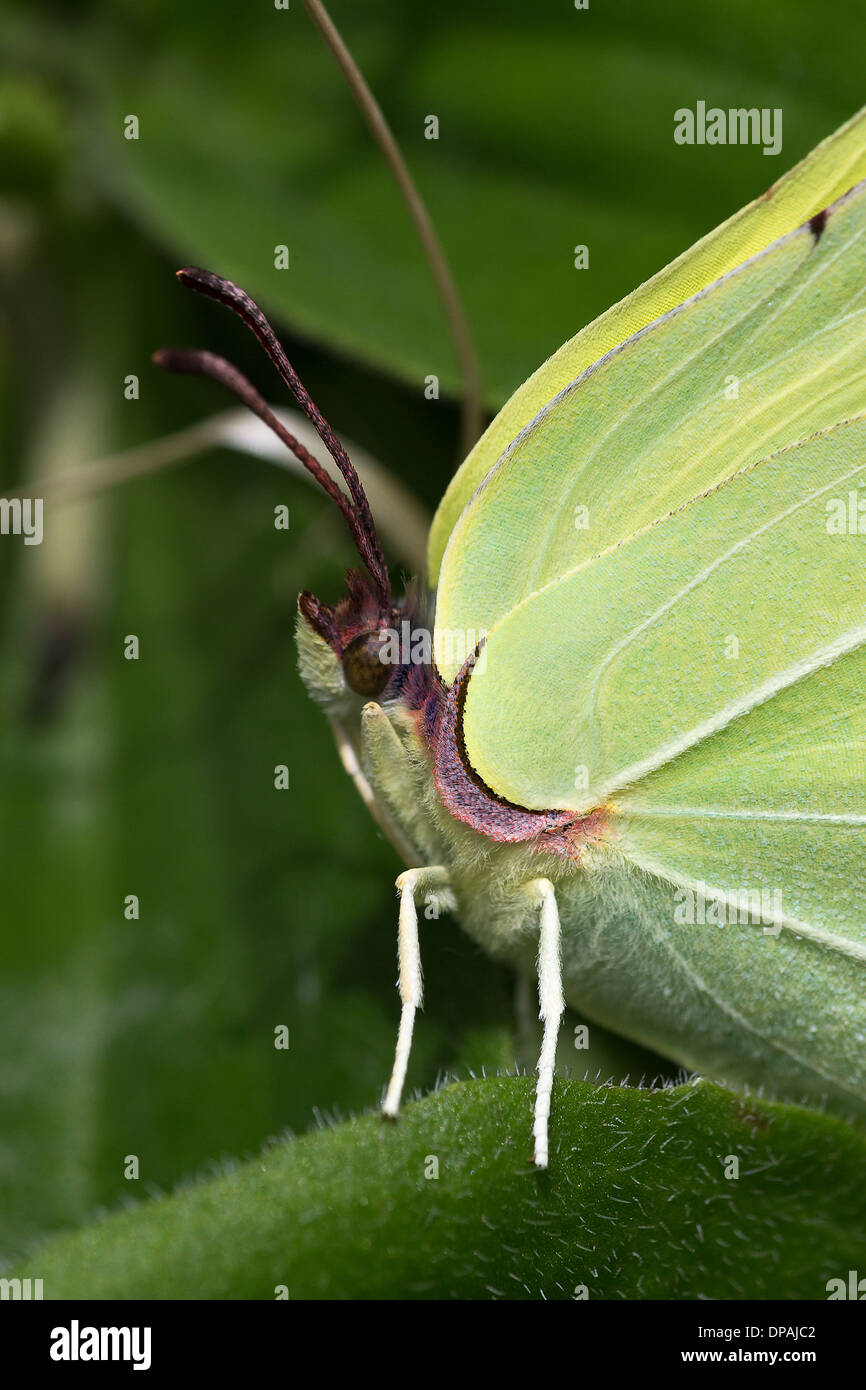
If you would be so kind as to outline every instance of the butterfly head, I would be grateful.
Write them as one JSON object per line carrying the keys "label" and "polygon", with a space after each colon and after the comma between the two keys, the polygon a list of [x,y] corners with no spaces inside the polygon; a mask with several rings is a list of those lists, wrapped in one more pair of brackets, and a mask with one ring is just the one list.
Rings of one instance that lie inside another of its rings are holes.
{"label": "butterfly head", "polygon": [[310,695],[334,714],[343,713],[360,699],[367,700],[381,698],[393,678],[394,670],[389,660],[389,641],[397,616],[390,605],[386,608],[379,593],[365,570],[353,569],[346,574],[347,591],[335,605],[329,607],[307,590],[299,596],[296,636],[300,672]]}

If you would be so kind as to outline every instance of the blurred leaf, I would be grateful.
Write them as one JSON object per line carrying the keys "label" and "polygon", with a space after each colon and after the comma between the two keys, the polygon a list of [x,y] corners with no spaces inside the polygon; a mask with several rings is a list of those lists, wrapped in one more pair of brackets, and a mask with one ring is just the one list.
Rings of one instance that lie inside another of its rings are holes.
{"label": "blurred leaf", "polygon": [[0,184],[4,199],[25,194],[41,197],[47,187],[51,188],[67,148],[67,141],[62,107],[57,97],[45,84],[30,77],[3,73],[0,77]]}
{"label": "blurred leaf", "polygon": [[[790,0],[783,25],[746,0],[702,13],[699,26],[685,0],[657,8],[622,0],[578,12],[557,0],[534,6],[485,0],[470,7],[452,0],[426,7],[384,0],[361,9],[336,0],[331,10],[384,107],[436,222],[467,302],[491,406],[500,402],[565,339],[768,185],[862,104],[860,76],[836,36],[863,32],[863,10],[852,0],[837,6],[833,26],[809,0]],[[46,41],[54,62],[76,71],[84,104],[76,109],[81,171],[183,260],[197,260],[237,280],[295,328],[411,381],[419,391],[431,372],[450,390],[458,386],[454,356],[430,274],[389,174],[336,68],[301,6],[244,11],[222,0],[191,0],[183,8],[114,1]],[[710,105],[782,108],[784,152],[770,159],[756,146],[681,147],[673,143],[674,111],[701,98]],[[274,247],[288,245],[292,268],[274,270]],[[577,243],[589,246],[589,271],[572,266]],[[139,117],[139,139],[123,139],[124,118]],[[423,137],[428,113],[439,118],[439,139]]]}
{"label": "blurred leaf", "polygon": [[[371,1116],[279,1146],[223,1176],[129,1211],[39,1249],[18,1275],[43,1279],[46,1298],[272,1299],[281,1284],[292,1298],[569,1298],[612,1299],[826,1298],[826,1283],[866,1261],[866,1200],[861,1189],[866,1138],[822,1114],[738,1098],[719,1086],[701,1083],[653,1092],[566,1083],[555,1089],[551,1171],[539,1174],[528,1162],[532,1086],[528,1080],[500,1079],[454,1085],[408,1107],[396,1127]],[[724,1176],[732,1157],[739,1161],[738,1176]]]}

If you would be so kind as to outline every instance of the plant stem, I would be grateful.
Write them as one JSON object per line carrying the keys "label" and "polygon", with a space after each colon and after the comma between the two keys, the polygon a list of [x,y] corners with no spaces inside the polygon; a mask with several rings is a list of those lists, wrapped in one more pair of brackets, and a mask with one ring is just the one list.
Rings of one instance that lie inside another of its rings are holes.
{"label": "plant stem", "polygon": [[368,125],[383,153],[406,203],[428,260],[447,316],[460,366],[463,384],[461,440],[464,457],[480,436],[482,426],[480,369],[468,322],[452,272],[425,204],[414,182],[385,116],[321,0],[303,0],[306,9],[327,43],[342,71]]}

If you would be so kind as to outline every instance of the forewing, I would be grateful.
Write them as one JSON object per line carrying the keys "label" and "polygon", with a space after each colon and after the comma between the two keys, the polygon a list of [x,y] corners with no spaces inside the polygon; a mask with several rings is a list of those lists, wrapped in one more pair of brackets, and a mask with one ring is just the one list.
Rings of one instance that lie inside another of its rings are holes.
{"label": "forewing", "polygon": [[[629,946],[640,951],[639,989],[619,989],[620,1027],[693,1068],[793,1099],[827,1103],[844,1112],[864,1109],[866,1094],[866,930],[862,867],[866,858],[866,703],[866,649],[861,647],[802,680],[614,798],[613,832],[616,848],[638,872],[625,877],[635,888],[628,922],[619,920],[601,939],[608,954],[619,944],[621,978],[628,978]],[[600,967],[604,1019],[616,1000],[615,971]],[[623,894],[622,871],[603,879],[615,904]],[[587,985],[575,976],[576,993]]]}
{"label": "forewing", "polygon": [[[847,955],[853,942],[859,943],[858,956],[866,962],[866,910],[862,886],[866,845],[866,648],[862,645],[796,683],[614,798],[619,845],[633,863],[693,889],[702,883],[736,908],[741,897],[747,907],[752,895],[770,921],[793,927]],[[861,545],[866,537],[849,537],[842,544]]]}
{"label": "forewing", "polygon": [[816,148],[806,158],[765,193],[711,233],[562,346],[510,398],[455,475],[440,504],[431,529],[428,547],[428,567],[431,585],[437,583],[444,550],[460,514],[489,470],[536,413],[593,363],[641,329],[814,216],[866,176],[866,108]]}
{"label": "forewing", "polygon": [[[864,182],[836,204],[820,227],[797,230],[615,350],[564,391],[516,440],[462,513],[448,545],[437,597],[437,628],[444,632],[489,631],[530,594],[774,450],[866,410],[866,186]],[[459,662],[445,658],[439,662],[445,680],[453,679]]]}
{"label": "forewing", "polygon": [[[627,806],[652,774],[667,775],[688,754],[698,772],[706,762],[709,777],[717,767],[717,739],[742,737],[757,719],[767,742],[748,740],[751,757],[766,759],[766,790],[772,790],[778,756],[797,763],[798,697],[805,699],[812,680],[829,682],[835,702],[826,707],[841,730],[860,720],[858,687],[847,664],[866,640],[866,567],[864,561],[866,514],[866,418],[853,419],[761,461],[525,600],[508,614],[487,638],[484,667],[469,679],[462,726],[467,754],[478,775],[500,796],[529,808],[569,808],[580,815],[602,805]],[[848,761],[845,781],[829,761],[821,774],[836,786],[835,801],[824,809],[840,813],[863,780],[863,763]],[[781,810],[800,810],[803,776],[780,784]]]}

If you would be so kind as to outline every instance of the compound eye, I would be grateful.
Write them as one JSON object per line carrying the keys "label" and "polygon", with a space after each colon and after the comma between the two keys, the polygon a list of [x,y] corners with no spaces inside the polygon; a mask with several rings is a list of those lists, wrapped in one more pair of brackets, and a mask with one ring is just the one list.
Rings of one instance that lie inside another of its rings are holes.
{"label": "compound eye", "polygon": [[360,634],[352,640],[343,652],[342,665],[345,680],[352,690],[362,696],[374,697],[382,693],[393,674],[391,663],[383,658],[388,637],[387,632],[381,629]]}

